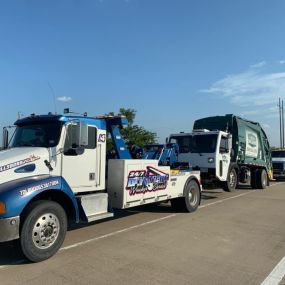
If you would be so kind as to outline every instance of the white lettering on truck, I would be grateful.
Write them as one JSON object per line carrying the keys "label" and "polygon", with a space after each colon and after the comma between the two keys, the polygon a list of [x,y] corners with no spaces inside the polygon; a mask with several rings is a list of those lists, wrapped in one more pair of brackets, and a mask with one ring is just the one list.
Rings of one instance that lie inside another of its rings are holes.
{"label": "white lettering on truck", "polygon": [[49,188],[55,186],[59,184],[59,180],[53,180],[48,182],[47,182],[34,186],[20,190],[19,192],[21,196],[24,196],[32,192],[33,192]]}
{"label": "white lettering on truck", "polygon": [[39,156],[31,155],[31,156],[22,160],[21,160],[11,163],[1,166],[0,167],[0,172],[8,171],[8,170],[24,165],[29,163],[40,159],[40,157]]}

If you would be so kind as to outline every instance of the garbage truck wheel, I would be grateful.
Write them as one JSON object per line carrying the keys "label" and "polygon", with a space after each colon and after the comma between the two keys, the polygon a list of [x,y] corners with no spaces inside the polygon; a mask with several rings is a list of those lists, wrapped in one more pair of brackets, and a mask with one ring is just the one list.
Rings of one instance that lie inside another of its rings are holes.
{"label": "garbage truck wheel", "polygon": [[253,189],[256,189],[257,187],[257,169],[252,169],[251,171],[251,175],[250,184]]}
{"label": "garbage truck wheel", "polygon": [[258,169],[256,173],[257,187],[259,189],[265,189],[268,183],[268,178],[267,173],[265,169]]}
{"label": "garbage truck wheel", "polygon": [[236,191],[237,189],[238,179],[237,174],[235,168],[231,168],[228,174],[227,181],[224,182],[222,186],[223,186],[224,191],[231,192]]}

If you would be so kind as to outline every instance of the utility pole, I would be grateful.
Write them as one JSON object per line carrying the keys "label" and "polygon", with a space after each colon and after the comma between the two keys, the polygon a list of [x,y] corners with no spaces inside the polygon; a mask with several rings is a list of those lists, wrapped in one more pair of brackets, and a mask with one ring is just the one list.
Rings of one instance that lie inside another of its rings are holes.
{"label": "utility pole", "polygon": [[278,106],[279,110],[279,116],[280,132],[280,148],[284,148],[285,146],[285,141],[284,124],[284,106],[283,99],[279,98],[279,102]]}
{"label": "utility pole", "polygon": [[281,98],[279,98],[278,108],[279,112],[279,119],[280,135],[280,148],[282,148],[282,125],[281,110]]}
{"label": "utility pole", "polygon": [[282,100],[282,141],[283,145],[282,143],[282,148],[284,148],[284,142],[285,144],[284,139],[284,113],[283,102],[283,98]]}

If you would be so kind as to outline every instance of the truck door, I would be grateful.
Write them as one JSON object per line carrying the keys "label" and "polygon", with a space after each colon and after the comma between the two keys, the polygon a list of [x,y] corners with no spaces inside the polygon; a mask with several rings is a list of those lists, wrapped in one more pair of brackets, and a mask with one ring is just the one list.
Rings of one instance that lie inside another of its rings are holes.
{"label": "truck door", "polygon": [[223,135],[219,135],[220,138],[218,146],[218,151],[216,165],[216,175],[221,181],[225,181],[227,180],[228,172],[230,164],[231,156],[230,158],[231,142],[231,137],[229,136]]}
{"label": "truck door", "polygon": [[95,190],[96,178],[95,174],[96,168],[96,162],[97,156],[96,152],[97,132],[97,127],[88,125],[88,145],[82,148],[81,152],[76,151],[77,142],[75,133],[76,133],[76,124],[71,124],[67,126],[65,139],[64,150],[62,156],[62,175],[74,192],[80,192],[91,191]]}

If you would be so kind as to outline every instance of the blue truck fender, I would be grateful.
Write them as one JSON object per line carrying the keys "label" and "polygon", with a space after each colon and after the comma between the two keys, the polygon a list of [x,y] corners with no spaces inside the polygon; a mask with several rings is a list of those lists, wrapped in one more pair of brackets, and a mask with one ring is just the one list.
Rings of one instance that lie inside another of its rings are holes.
{"label": "blue truck fender", "polygon": [[0,214],[0,218],[7,218],[16,216],[20,216],[26,207],[31,201],[44,196],[48,196],[48,194],[52,192],[56,196],[60,196],[68,199],[73,208],[74,214],[75,222],[79,222],[79,211],[78,204],[74,195],[74,194],[68,184],[63,177],[59,176],[40,175],[36,176],[28,177],[4,183],[0,185],[0,201],[4,203],[6,207],[6,213],[1,215]]}

